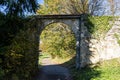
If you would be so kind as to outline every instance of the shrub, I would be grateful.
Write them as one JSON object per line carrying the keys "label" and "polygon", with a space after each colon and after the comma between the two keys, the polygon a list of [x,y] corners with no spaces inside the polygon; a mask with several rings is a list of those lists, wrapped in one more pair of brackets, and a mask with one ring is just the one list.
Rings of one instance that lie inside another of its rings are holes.
{"label": "shrub", "polygon": [[32,75],[34,75],[37,70],[38,66],[37,67],[38,62],[37,64],[38,56],[37,47],[35,43],[36,43],[35,40],[35,38],[32,39],[31,36],[32,32],[31,34],[30,30],[21,30],[19,34],[14,38],[11,45],[9,46],[8,47],[8,48],[5,54],[6,58],[5,62],[6,64],[5,69],[6,75],[6,79],[9,80],[30,80],[32,79]]}

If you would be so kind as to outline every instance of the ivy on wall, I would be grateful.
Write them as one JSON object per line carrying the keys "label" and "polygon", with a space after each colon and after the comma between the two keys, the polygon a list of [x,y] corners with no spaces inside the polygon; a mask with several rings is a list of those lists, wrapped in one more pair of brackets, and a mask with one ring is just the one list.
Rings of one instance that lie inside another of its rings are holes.
{"label": "ivy on wall", "polygon": [[86,21],[85,26],[87,26],[89,32],[91,33],[92,37],[97,39],[104,38],[105,34],[111,29],[112,26],[113,25],[108,22],[113,21],[113,17],[109,16],[88,16],[87,20]]}
{"label": "ivy on wall", "polygon": [[115,32],[114,36],[117,40],[117,42],[119,45],[120,47],[120,35],[116,33]]}

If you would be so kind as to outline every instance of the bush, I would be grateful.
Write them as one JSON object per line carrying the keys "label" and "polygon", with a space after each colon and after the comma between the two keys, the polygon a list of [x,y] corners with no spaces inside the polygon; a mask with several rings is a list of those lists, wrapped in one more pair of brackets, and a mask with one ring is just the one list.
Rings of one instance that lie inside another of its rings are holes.
{"label": "bush", "polygon": [[4,75],[5,75],[4,71],[0,66],[0,80],[3,80]]}
{"label": "bush", "polygon": [[36,65],[38,65],[37,60],[38,62],[38,54],[37,50],[38,52],[37,48],[38,46],[34,43],[36,43],[35,40],[35,38],[32,39],[31,35],[33,34],[29,31],[31,30],[21,30],[19,34],[14,38],[11,45],[9,46],[8,47],[7,51],[5,53],[6,60],[5,61],[6,65],[5,67],[6,77],[4,77],[8,80],[30,80],[32,79],[32,75],[34,75],[37,70],[38,66]]}

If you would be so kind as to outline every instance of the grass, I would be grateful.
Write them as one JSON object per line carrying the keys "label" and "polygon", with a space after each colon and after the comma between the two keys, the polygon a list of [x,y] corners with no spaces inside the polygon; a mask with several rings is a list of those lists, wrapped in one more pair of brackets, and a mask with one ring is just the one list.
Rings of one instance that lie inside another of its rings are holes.
{"label": "grass", "polygon": [[57,58],[59,57],[52,58],[52,56],[48,53],[43,53],[39,55],[39,64],[42,65],[42,62],[41,61],[46,58],[51,58],[51,61],[59,65],[60,64],[62,64],[68,61],[72,58],[73,54],[72,56],[69,56],[65,58],[59,58],[61,57]]}
{"label": "grass", "polygon": [[74,68],[71,70],[73,75],[74,80],[120,80],[120,58],[116,59],[114,59],[106,61],[101,62],[98,66],[92,68],[88,67],[85,68],[80,70],[80,71],[74,69]]}
{"label": "grass", "polygon": [[42,62],[41,62],[44,58],[48,58],[51,57],[50,54],[46,53],[42,53],[42,55],[40,52],[39,56],[39,60],[38,64],[41,65],[42,65]]}
{"label": "grass", "polygon": [[51,60],[54,62],[60,65],[60,64],[64,64],[64,63],[69,61],[72,57],[69,56],[64,58],[59,58],[57,57]]}

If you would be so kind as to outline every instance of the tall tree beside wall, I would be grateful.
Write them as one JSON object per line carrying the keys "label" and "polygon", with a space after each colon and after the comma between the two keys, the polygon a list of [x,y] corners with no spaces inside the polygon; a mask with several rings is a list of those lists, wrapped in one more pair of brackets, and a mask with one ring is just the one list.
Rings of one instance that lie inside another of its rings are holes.
{"label": "tall tree beside wall", "polygon": [[[20,51],[18,45],[19,43],[20,45],[19,41],[18,44],[14,45],[12,46],[13,42],[14,42],[13,40],[17,35],[20,31],[20,29],[23,29],[25,21],[25,17],[23,17],[27,14],[24,14],[28,12],[35,13],[37,8],[37,3],[36,1],[38,0],[0,0],[0,8],[2,8],[3,6],[4,11],[1,10],[0,13],[0,38],[1,36],[0,43],[0,80],[9,80],[4,78],[9,78],[6,74],[10,73],[9,77],[10,76],[15,74],[11,74],[13,73],[8,71],[16,71],[16,67],[17,68],[20,66],[16,66],[13,64],[16,63],[17,59],[19,64],[20,63],[22,62],[19,59],[21,58],[17,57],[13,56],[15,57],[8,56],[12,54],[9,52],[10,46],[14,47],[16,47],[17,51],[16,49],[17,54],[19,51],[21,52],[21,49]],[[21,69],[21,73],[20,71],[17,72],[20,72],[20,74],[24,74],[23,76],[28,75],[26,72],[25,75],[23,70],[23,73]],[[8,65],[9,61],[11,61],[10,64],[10,66],[7,66],[5,68],[5,65]],[[17,79],[9,79],[12,80],[19,80]],[[13,55],[15,55],[14,52]],[[29,58],[28,62],[30,60]],[[21,54],[22,54],[22,53],[18,53]],[[15,68],[13,69],[14,66]],[[25,52],[24,50],[23,52]],[[25,80],[27,80],[26,78]],[[6,53],[7,52],[9,53]],[[13,60],[14,59],[16,60]]]}
{"label": "tall tree beside wall", "polygon": [[0,13],[1,17],[0,15],[0,32],[1,38],[0,42],[1,44],[0,46],[6,44],[4,45],[9,45],[9,44],[11,40],[16,34],[18,31],[19,33],[19,29],[23,27],[23,20],[21,19],[24,19],[25,12],[33,12],[35,13],[37,8],[37,4],[36,0],[0,0],[0,7],[3,8],[1,7],[5,8],[3,12],[2,10]]}

